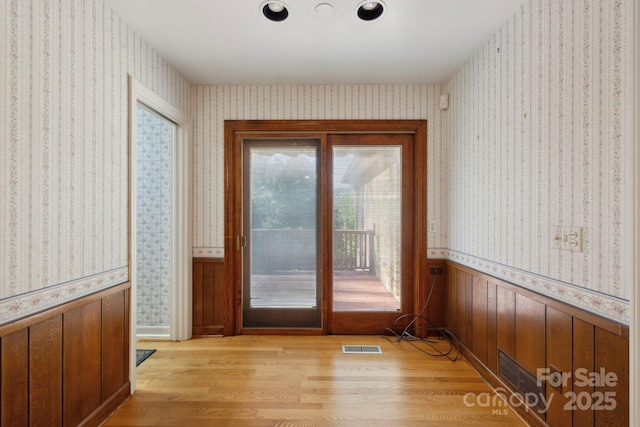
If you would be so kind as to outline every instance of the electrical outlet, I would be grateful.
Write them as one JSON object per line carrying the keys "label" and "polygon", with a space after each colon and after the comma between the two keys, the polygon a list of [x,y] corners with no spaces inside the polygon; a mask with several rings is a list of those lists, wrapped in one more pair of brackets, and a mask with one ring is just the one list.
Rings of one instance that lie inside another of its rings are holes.
{"label": "electrical outlet", "polygon": [[443,267],[430,267],[430,274],[433,275],[439,275],[443,274]]}
{"label": "electrical outlet", "polygon": [[436,231],[436,221],[434,220],[430,220],[428,226],[428,232],[433,233],[437,232]]}

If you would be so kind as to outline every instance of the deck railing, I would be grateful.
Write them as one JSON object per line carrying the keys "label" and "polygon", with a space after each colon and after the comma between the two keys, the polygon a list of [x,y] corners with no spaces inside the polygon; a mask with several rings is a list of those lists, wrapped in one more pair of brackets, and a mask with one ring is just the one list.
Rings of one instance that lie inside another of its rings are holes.
{"label": "deck railing", "polygon": [[361,271],[372,271],[374,264],[374,231],[370,230],[335,230],[333,244],[333,264],[334,270]]}
{"label": "deck railing", "polygon": [[[252,230],[252,270],[254,274],[269,274],[308,270],[313,272],[316,268],[316,230],[299,229],[289,230],[278,229],[266,230]],[[370,272],[374,271],[374,244],[373,240],[374,232],[369,230],[335,230],[333,240],[333,268],[337,271],[357,271]]]}

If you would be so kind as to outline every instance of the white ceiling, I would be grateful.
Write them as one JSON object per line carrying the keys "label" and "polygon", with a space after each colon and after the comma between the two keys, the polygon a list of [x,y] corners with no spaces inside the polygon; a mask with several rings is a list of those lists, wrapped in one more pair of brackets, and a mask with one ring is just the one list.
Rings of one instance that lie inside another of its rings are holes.
{"label": "white ceiling", "polygon": [[[516,11],[525,0],[384,0],[386,12],[376,21],[361,21],[355,14],[360,0],[285,0],[290,16],[283,22],[270,22],[261,13],[262,0],[105,0],[130,26],[192,84],[426,84],[446,82]],[[333,16],[324,19],[316,16],[314,9],[319,3],[330,3],[334,8]]]}

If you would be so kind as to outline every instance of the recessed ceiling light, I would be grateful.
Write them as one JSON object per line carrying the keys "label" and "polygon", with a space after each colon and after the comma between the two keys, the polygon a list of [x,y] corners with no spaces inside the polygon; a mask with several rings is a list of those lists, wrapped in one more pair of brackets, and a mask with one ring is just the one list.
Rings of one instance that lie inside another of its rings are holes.
{"label": "recessed ceiling light", "polygon": [[285,4],[278,0],[270,0],[265,2],[261,5],[261,9],[264,16],[269,20],[278,22],[285,20],[288,16],[288,10]]}
{"label": "recessed ceiling light", "polygon": [[358,17],[363,20],[368,21],[374,20],[378,18],[383,14],[385,7],[384,3],[381,1],[364,1],[358,4],[356,11]]}

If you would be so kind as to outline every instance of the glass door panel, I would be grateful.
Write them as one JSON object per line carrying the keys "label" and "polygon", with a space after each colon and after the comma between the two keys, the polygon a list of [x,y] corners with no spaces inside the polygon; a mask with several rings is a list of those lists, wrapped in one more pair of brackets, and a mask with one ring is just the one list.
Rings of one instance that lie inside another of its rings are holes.
{"label": "glass door panel", "polygon": [[412,312],[414,289],[414,179],[414,145],[413,134],[345,134],[347,135],[328,135],[330,198],[328,202],[331,206],[328,221],[332,230],[327,232],[331,244],[325,246],[332,253],[326,267],[330,280],[328,280],[327,331],[333,334],[379,334],[400,316]]}
{"label": "glass door panel", "polygon": [[402,146],[333,146],[333,311],[354,311],[397,312],[401,310],[402,286],[402,258],[401,254],[402,240],[402,166]]}
{"label": "glass door panel", "polygon": [[321,290],[318,265],[320,241],[318,235],[319,226],[318,203],[318,140],[244,140],[244,173],[243,250],[243,327],[300,328],[321,328]]}

